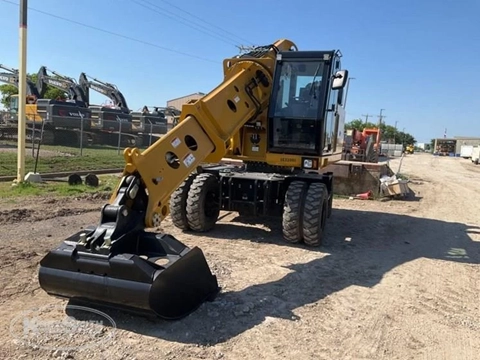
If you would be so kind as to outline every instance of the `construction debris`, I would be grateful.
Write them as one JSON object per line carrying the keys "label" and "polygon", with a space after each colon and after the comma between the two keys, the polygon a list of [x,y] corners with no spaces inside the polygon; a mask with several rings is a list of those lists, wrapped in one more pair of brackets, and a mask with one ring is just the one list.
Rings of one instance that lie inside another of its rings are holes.
{"label": "construction debris", "polygon": [[410,190],[408,186],[408,180],[399,179],[394,175],[392,176],[384,176],[380,178],[380,185],[381,191],[384,196],[395,197],[403,197],[409,194]]}

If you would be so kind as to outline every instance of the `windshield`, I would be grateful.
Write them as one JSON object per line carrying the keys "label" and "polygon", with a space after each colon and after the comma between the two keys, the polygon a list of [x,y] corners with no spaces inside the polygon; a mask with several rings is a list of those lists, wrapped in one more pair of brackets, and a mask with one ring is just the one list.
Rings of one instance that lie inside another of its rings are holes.
{"label": "windshield", "polygon": [[297,61],[293,62],[287,62],[283,63],[280,76],[279,87],[275,106],[274,117],[293,118],[318,118],[318,112],[321,101],[320,91],[324,66],[324,61]]}
{"label": "windshield", "polygon": [[14,96],[13,95],[10,99],[10,103],[9,110],[10,108],[10,113],[17,114],[18,112],[18,97]]}

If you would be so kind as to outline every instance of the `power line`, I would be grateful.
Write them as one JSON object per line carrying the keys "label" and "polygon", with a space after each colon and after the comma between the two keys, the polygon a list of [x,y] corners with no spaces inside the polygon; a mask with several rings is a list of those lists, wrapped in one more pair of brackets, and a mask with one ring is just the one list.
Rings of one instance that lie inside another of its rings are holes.
{"label": "power line", "polygon": [[[28,7],[29,10],[40,13],[44,15],[59,19],[68,22],[81,26],[105,33],[125,39],[139,43],[157,48],[166,51],[194,58],[212,63],[219,64],[220,62],[214,60],[191,54],[172,49],[142,40],[138,39],[111,31],[100,28],[73,20],[60,16],[40,10],[30,7]],[[9,0],[2,0],[0,1],[18,6],[19,4]]]}
{"label": "power line", "polygon": [[250,45],[254,45],[253,43],[226,30],[218,26],[208,22],[205,20],[177,6],[165,0],[159,0],[161,1],[191,16],[192,17],[197,19],[208,25],[209,25],[223,31],[224,32],[233,36],[240,40],[244,41],[250,44]]}
{"label": "power line", "polygon": [[[191,23],[191,21],[186,18],[174,13],[146,0],[142,0],[146,5],[142,3],[137,0],[130,0],[134,3],[149,10],[157,13],[166,17],[170,18],[191,28],[204,33],[205,34],[215,38],[226,43],[237,47],[237,43],[230,41],[232,40],[225,37],[226,36],[221,37],[216,34],[212,34],[206,31],[214,32],[213,31],[202,25]],[[186,21],[182,21],[175,18],[175,17],[185,20]],[[167,14],[172,14],[172,16]]]}

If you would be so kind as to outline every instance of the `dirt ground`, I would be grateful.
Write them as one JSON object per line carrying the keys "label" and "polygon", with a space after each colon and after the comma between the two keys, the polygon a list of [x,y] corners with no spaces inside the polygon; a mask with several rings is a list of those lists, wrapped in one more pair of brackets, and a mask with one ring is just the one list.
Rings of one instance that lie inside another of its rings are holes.
{"label": "dirt ground", "polygon": [[[53,198],[3,202],[0,220],[1,287],[0,294],[0,358],[49,359],[264,359],[478,359],[480,352],[480,300],[479,296],[480,272],[479,167],[464,159],[440,158],[425,154],[413,154],[403,160],[401,172],[409,176],[416,199],[390,201],[334,200],[334,210],[327,227],[325,246],[318,249],[287,245],[282,241],[280,223],[270,221],[265,225],[250,224],[226,212],[215,229],[204,236],[183,234],[167,220],[161,226],[189,246],[200,246],[222,287],[220,295],[183,320],[172,322],[148,319],[114,311],[107,311],[117,326],[101,328],[89,322],[84,328],[67,326],[63,321],[66,302],[48,296],[39,288],[37,274],[39,260],[65,237],[99,220],[99,211],[105,200],[100,198],[57,199]],[[20,335],[25,334],[25,317],[22,310],[36,315],[38,327],[49,318],[57,332],[28,332],[27,340]],[[393,170],[397,171],[399,163],[398,158],[390,163]],[[53,307],[34,310],[49,305]]]}

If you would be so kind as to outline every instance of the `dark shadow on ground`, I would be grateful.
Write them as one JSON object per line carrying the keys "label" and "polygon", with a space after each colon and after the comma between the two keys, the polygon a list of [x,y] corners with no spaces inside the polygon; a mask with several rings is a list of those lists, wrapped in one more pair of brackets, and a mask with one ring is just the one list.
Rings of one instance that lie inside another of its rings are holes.
{"label": "dark shadow on ground", "polygon": [[415,192],[415,191],[410,188],[409,189],[409,193],[408,193],[404,195],[386,196],[379,199],[379,201],[394,201],[413,202],[420,202],[423,198],[422,196],[418,196]]}
{"label": "dark shadow on ground", "polygon": [[[287,266],[292,271],[277,281],[249,286],[243,290],[222,292],[214,302],[205,303],[202,307],[186,318],[179,321],[171,322],[131,315],[113,310],[106,311],[115,321],[118,328],[149,336],[183,343],[212,344],[223,342],[240,334],[262,323],[266,317],[276,317],[296,321],[292,311],[307,304],[315,302],[352,285],[372,287],[378,284],[386,273],[403,264],[419,258],[426,258],[472,264],[480,264],[480,244],[472,241],[468,233],[480,233],[480,227],[470,227],[464,224],[376,212],[370,212],[334,209],[332,217],[327,225],[326,242],[322,248],[310,251],[323,251],[327,255],[307,263]],[[272,220],[271,231],[252,228],[239,229],[236,225],[221,224],[208,234],[212,237],[221,236],[227,241],[238,239],[288,246],[282,241],[279,223]],[[262,240],[251,240],[261,236]]]}

